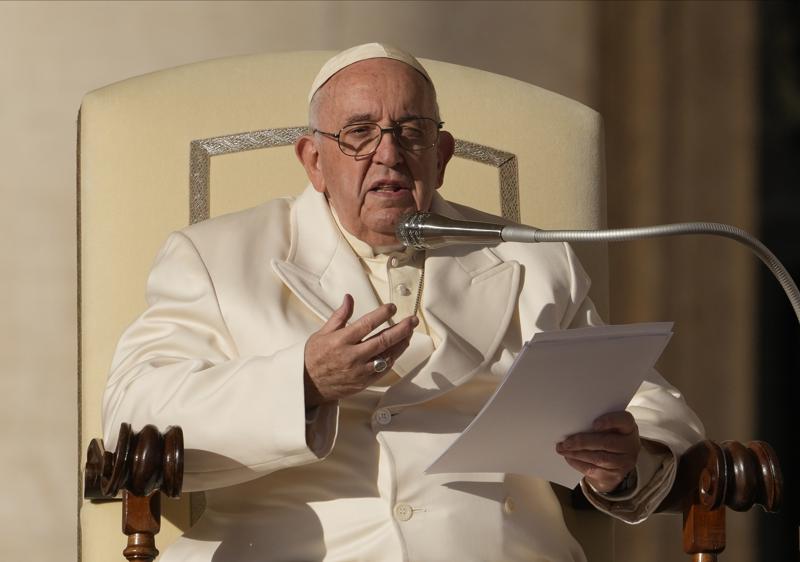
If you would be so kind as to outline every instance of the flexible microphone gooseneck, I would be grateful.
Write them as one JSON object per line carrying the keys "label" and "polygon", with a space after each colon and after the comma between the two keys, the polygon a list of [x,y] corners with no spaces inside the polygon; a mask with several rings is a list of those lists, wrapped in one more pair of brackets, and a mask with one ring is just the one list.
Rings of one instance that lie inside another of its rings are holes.
{"label": "flexible microphone gooseneck", "polygon": [[786,294],[800,323],[800,293],[795,282],[780,261],[762,242],[742,229],[727,224],[703,222],[680,223],[633,228],[598,230],[544,230],[517,224],[507,225],[457,220],[427,212],[418,212],[405,215],[397,224],[396,235],[403,245],[420,249],[433,249],[455,244],[478,244],[489,245],[504,242],[607,242],[626,241],[666,236],[689,235],[714,235],[732,239],[750,248],[768,268],[778,281]]}

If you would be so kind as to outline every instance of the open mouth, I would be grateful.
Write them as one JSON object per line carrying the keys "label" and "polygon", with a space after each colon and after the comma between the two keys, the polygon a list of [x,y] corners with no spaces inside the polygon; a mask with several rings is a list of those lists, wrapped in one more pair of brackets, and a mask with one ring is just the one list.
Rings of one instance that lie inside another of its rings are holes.
{"label": "open mouth", "polygon": [[397,193],[403,191],[408,191],[408,187],[400,183],[394,182],[376,182],[368,191],[383,194],[390,194]]}

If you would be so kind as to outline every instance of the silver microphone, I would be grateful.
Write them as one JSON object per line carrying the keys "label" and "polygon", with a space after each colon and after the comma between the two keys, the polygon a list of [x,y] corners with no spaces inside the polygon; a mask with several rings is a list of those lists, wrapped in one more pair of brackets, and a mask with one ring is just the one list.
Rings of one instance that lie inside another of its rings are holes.
{"label": "silver microphone", "polygon": [[681,223],[632,228],[600,230],[543,230],[528,226],[515,224],[507,225],[456,220],[428,212],[418,212],[404,215],[396,226],[397,239],[405,246],[423,250],[458,244],[480,244],[489,245],[504,242],[598,242],[625,241],[666,236],[705,234],[720,236],[732,239],[750,248],[769,269],[781,285],[790,301],[797,317],[800,322],[800,292],[791,276],[775,255],[760,241],[742,229],[726,224],[702,222]]}
{"label": "silver microphone", "polygon": [[[396,227],[396,237],[406,246],[422,250],[439,248],[444,246],[460,244],[482,244],[486,245],[495,244],[509,240],[503,236],[505,225],[457,220],[427,212],[408,213],[402,217]],[[524,229],[530,229],[530,227],[520,227]]]}

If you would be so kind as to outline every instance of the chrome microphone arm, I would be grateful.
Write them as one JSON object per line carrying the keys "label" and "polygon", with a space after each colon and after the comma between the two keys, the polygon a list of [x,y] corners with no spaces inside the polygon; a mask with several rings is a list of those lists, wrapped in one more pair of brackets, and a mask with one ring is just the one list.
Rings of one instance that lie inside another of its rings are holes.
{"label": "chrome microphone arm", "polygon": [[543,230],[521,225],[511,225],[504,227],[501,235],[504,241],[531,242],[616,242],[668,236],[691,235],[712,235],[732,239],[748,247],[760,258],[780,284],[789,300],[800,324],[800,291],[789,273],[777,257],[759,240],[744,230],[727,224],[703,222],[690,222],[633,228],[613,229],[592,231],[588,230]]}
{"label": "chrome microphone arm", "polygon": [[632,228],[600,230],[545,230],[523,225],[504,225],[454,220],[434,214],[420,212],[405,217],[397,224],[397,238],[405,245],[420,249],[435,248],[455,244],[495,244],[501,242],[609,242],[626,241],[667,236],[692,235],[713,235],[732,239],[748,247],[760,258],[780,284],[788,298],[800,324],[800,292],[794,280],[780,261],[761,241],[742,229],[726,224],[702,222],[681,223]]}

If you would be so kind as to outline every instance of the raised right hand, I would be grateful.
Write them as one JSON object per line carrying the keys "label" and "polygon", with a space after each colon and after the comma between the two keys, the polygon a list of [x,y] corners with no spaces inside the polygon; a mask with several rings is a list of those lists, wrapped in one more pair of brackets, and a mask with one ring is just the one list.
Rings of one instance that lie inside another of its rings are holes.
{"label": "raised right hand", "polygon": [[396,311],[395,304],[385,304],[364,315],[349,326],[347,322],[353,314],[353,297],[347,293],[342,304],[331,316],[321,329],[310,336],[304,349],[305,371],[305,406],[314,406],[324,402],[338,400],[359,392],[387,373],[374,373],[373,360],[379,356],[385,359],[390,367],[408,346],[414,329],[419,321],[416,316],[410,316],[366,339],[367,335],[394,315]]}

